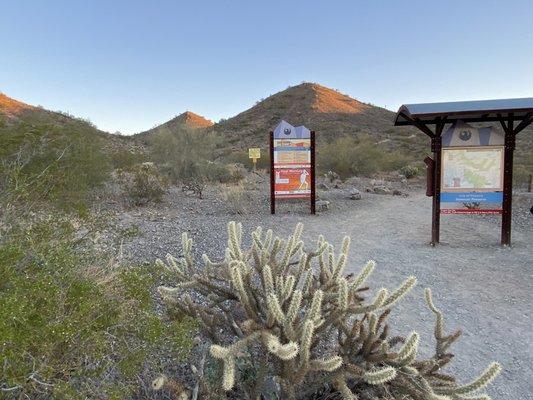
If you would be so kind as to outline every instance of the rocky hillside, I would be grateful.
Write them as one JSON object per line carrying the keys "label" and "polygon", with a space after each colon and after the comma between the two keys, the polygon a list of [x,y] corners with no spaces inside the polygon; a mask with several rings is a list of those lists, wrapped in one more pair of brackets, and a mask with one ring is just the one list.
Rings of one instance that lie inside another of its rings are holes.
{"label": "rocky hillside", "polygon": [[172,133],[179,132],[182,128],[191,129],[204,129],[213,126],[213,122],[201,116],[190,111],[186,111],[172,119],[149,130],[140,133],[134,136],[142,137],[149,136],[149,135],[163,130],[168,131]]}
{"label": "rocky hillside", "polygon": [[[113,135],[100,131],[93,126],[93,132],[105,139],[104,146],[115,150],[123,146],[149,147],[148,139],[156,132],[165,131],[173,133],[185,128],[193,129],[199,132],[213,132],[222,137],[222,146],[229,151],[243,150],[249,147],[268,147],[268,132],[274,128],[282,118],[294,125],[304,125],[316,131],[318,144],[331,142],[340,137],[347,136],[359,137],[363,135],[368,135],[385,150],[398,150],[419,160],[423,159],[423,155],[429,153],[429,139],[416,129],[409,127],[393,127],[394,112],[359,101],[332,89],[313,83],[303,83],[270,96],[249,109],[233,117],[215,124],[208,119],[188,111],[154,128],[138,134],[131,138]],[[20,102],[0,93],[0,124],[11,124],[22,121],[30,122],[34,125],[49,124],[60,125],[67,124],[76,119],[66,114],[49,111]],[[516,152],[516,163],[520,166],[521,174],[528,174],[533,166],[531,151],[533,147],[533,125],[518,136]]]}
{"label": "rocky hillside", "polygon": [[[303,83],[275,94],[259,102],[253,107],[229,119],[214,125],[213,129],[229,143],[229,147],[236,149],[259,146],[264,148],[268,147],[268,132],[274,128],[280,120],[284,119],[294,125],[304,125],[317,132],[317,144],[330,142],[345,135],[352,136],[369,135],[386,150],[397,150],[413,156],[416,160],[422,160],[425,154],[430,153],[430,141],[423,133],[412,127],[393,127],[395,113],[389,110],[361,102],[337,91],[314,83]],[[533,167],[533,125],[531,125],[518,136],[515,157],[515,164],[517,175],[529,173]],[[496,129],[501,129],[499,124],[493,124]]]}
{"label": "rocky hillside", "polygon": [[43,122],[61,124],[74,119],[74,118],[65,114],[57,112],[53,112],[39,107],[27,104],[9,97],[6,95],[0,92],[0,122],[11,125],[21,122],[31,120],[36,123]]}
{"label": "rocky hillside", "polygon": [[131,146],[133,142],[129,137],[114,135],[96,128],[91,122],[80,119],[66,113],[51,111],[40,107],[27,104],[9,97],[0,92],[0,128],[3,135],[7,135],[11,137],[19,136],[25,132],[22,131],[31,132],[36,135],[43,135],[54,132],[54,135],[61,131],[61,135],[68,135],[70,130],[72,133],[82,127],[84,134],[98,137],[102,150],[108,152],[115,152]]}
{"label": "rocky hillside", "polygon": [[329,141],[345,135],[355,136],[367,134],[375,138],[375,142],[380,142],[387,147],[414,147],[419,148],[427,143],[423,135],[415,134],[414,129],[398,128],[393,127],[394,113],[386,109],[361,102],[337,91],[314,83],[304,83],[275,94],[261,101],[251,108],[237,115],[214,126],[215,131],[225,136],[235,147],[243,147],[267,143],[267,134],[282,118],[294,125],[304,125],[317,132],[318,143]]}
{"label": "rocky hillside", "polygon": [[0,114],[10,119],[14,119],[19,117],[23,113],[26,111],[35,109],[35,107],[29,105],[11,98],[0,92]]}

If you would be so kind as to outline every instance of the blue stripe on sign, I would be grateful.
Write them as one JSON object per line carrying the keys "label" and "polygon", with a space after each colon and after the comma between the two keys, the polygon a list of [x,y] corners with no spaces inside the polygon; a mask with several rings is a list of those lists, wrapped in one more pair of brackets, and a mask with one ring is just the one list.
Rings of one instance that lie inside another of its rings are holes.
{"label": "blue stripe on sign", "polygon": [[441,192],[440,201],[443,202],[480,202],[499,203],[503,202],[503,192]]}
{"label": "blue stripe on sign", "polygon": [[274,151],[308,151],[311,149],[308,147],[274,147]]}

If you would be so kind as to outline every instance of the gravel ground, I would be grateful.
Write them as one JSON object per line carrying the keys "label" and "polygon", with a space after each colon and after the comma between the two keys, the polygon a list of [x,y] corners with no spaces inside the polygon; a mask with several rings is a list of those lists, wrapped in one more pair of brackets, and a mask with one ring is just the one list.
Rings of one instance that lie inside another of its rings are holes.
{"label": "gravel ground", "polygon": [[[374,288],[395,287],[409,275],[416,275],[420,283],[396,309],[396,316],[391,319],[393,331],[404,334],[414,329],[421,334],[422,352],[428,354],[432,351],[434,318],[423,301],[423,288],[432,287],[436,304],[444,311],[447,330],[463,329],[463,336],[452,349],[458,354],[450,367],[464,383],[483,371],[490,361],[497,360],[503,365],[503,373],[488,390],[494,399],[533,399],[533,343],[532,322],[533,298],[531,291],[533,284],[533,217],[529,212],[533,197],[525,193],[515,195],[513,235],[513,247],[501,248],[499,244],[499,217],[444,215],[441,220],[441,244],[434,248],[428,245],[431,228],[431,202],[420,189],[402,186],[408,197],[364,193],[360,201],[349,200],[346,190],[334,189],[319,193],[320,197],[331,201],[331,209],[312,217],[304,203],[280,204],[274,217],[269,213],[266,183],[258,181],[251,187],[248,213],[232,216],[229,211],[235,207],[220,201],[215,187],[207,189],[205,200],[200,200],[189,196],[176,189],[170,191],[162,205],[128,210],[116,210],[118,225],[124,228],[137,226],[140,234],[124,243],[125,256],[136,262],[149,262],[168,253],[180,255],[180,234],[187,230],[194,239],[197,253],[206,253],[216,258],[222,254],[225,247],[227,221],[240,220],[246,232],[258,225],[273,229],[279,234],[287,236],[297,222],[305,223],[304,238],[312,241],[321,233],[332,243],[340,245],[343,235],[352,237],[351,258],[347,272],[357,271],[369,259],[377,260],[378,267],[368,283]],[[364,182],[355,182],[359,188],[363,189]]]}

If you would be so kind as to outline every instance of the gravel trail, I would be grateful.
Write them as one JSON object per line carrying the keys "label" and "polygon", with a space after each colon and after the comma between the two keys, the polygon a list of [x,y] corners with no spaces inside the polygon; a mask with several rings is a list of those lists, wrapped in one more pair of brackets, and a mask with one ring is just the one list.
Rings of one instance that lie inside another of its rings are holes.
{"label": "gravel trail", "polygon": [[431,229],[431,201],[419,190],[410,191],[408,197],[366,194],[358,201],[349,200],[343,190],[332,190],[321,194],[331,202],[331,210],[310,217],[304,205],[280,205],[277,215],[270,216],[265,191],[254,193],[252,210],[244,215],[230,215],[224,203],[217,199],[214,192],[207,193],[207,199],[201,200],[190,198],[176,191],[170,194],[164,206],[129,211],[118,214],[120,225],[125,226],[138,225],[141,235],[125,243],[125,251],[133,260],[149,262],[168,253],[179,255],[180,235],[186,229],[195,240],[197,254],[205,252],[218,257],[225,247],[225,224],[231,220],[242,221],[246,232],[258,225],[275,230],[277,234],[288,235],[298,221],[305,223],[304,237],[308,243],[322,233],[334,245],[340,244],[344,235],[352,237],[348,272],[357,272],[368,259],[375,259],[378,267],[368,283],[375,291],[381,287],[395,288],[409,275],[416,275],[419,283],[407,298],[396,307],[391,323],[393,332],[405,334],[415,329],[421,336],[421,351],[428,355],[433,349],[434,316],[426,307],[423,297],[424,287],[432,288],[436,304],[444,313],[446,331],[462,329],[463,335],[450,350],[458,355],[450,367],[465,384],[479,374],[492,360],[502,363],[503,371],[488,391],[494,399],[533,399],[533,294],[533,217],[529,213],[533,198],[527,194],[517,197],[514,209],[513,248],[501,248],[499,244],[499,217],[443,215],[441,219],[441,244],[434,248],[428,245]]}

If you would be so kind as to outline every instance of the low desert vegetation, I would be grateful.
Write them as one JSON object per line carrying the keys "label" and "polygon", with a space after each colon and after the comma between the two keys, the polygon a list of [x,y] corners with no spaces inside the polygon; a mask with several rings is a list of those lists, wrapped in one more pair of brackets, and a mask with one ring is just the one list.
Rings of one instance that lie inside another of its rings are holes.
{"label": "low desert vegetation", "polygon": [[513,183],[515,187],[522,188],[526,188],[529,182],[530,176],[533,172],[533,154],[529,153],[530,154],[520,154],[516,159],[517,162],[514,164],[513,177]]}
{"label": "low desert vegetation", "polygon": [[187,355],[191,346],[196,325],[193,319],[185,318],[170,324],[158,317],[150,292],[161,272],[148,267],[124,265],[119,258],[96,251],[92,245],[93,222],[83,221],[91,227],[85,237],[78,236],[72,218],[59,215],[49,215],[17,226],[2,235],[0,241],[0,351],[0,397],[6,399],[70,399],[93,398],[120,399],[142,396],[143,390],[149,391],[150,375],[161,368],[157,354],[163,352]]}
{"label": "low desert vegetation", "polygon": [[[34,120],[30,118],[13,125],[0,123],[0,135],[2,142],[0,149],[0,189],[5,204],[9,206],[15,203],[30,205],[40,202],[47,202],[61,209],[73,209],[86,206],[109,178],[112,170],[110,159],[101,150],[101,139],[94,127],[85,121],[71,120],[62,124],[54,123],[52,119],[40,119]],[[6,198],[9,193],[11,199]]]}
{"label": "low desert vegetation", "polygon": [[411,276],[392,290],[381,288],[370,298],[365,282],[376,266],[373,261],[368,262],[358,275],[345,275],[350,239],[346,236],[339,252],[320,235],[315,245],[305,246],[301,238],[302,226],[298,225],[292,235],[286,240],[274,236],[271,230],[264,232],[260,227],[253,231],[249,249],[243,249],[242,226],[231,221],[228,226],[228,244],[221,261],[213,261],[205,254],[201,266],[193,259],[192,240],[184,233],[182,239],[182,257],[178,259],[168,255],[166,261],[156,260],[157,268],[166,268],[174,277],[174,286],[160,286],[158,291],[171,312],[197,317],[201,331],[211,341],[208,364],[219,365],[218,374],[212,372],[214,367],[206,367],[210,372],[197,374],[197,389],[203,399],[220,398],[224,392],[229,398],[250,399],[294,399],[341,398],[345,400],[366,399],[457,400],[490,398],[481,392],[500,372],[499,364],[493,363],[473,381],[464,384],[442,369],[454,358],[449,347],[460,337],[460,330],[449,334],[445,332],[443,315],[435,304],[430,290],[426,288],[425,297],[430,312],[435,315],[435,352],[430,358],[423,358],[418,354],[419,334],[413,331],[403,337],[391,333],[387,320],[394,307],[416,285],[416,278]]}
{"label": "low desert vegetation", "polygon": [[357,175],[364,176],[369,176],[378,172],[384,172],[397,170],[405,167],[413,160],[407,155],[398,151],[389,151],[375,143],[369,136],[362,136],[361,138],[343,137],[321,146],[317,151],[317,164],[318,170],[323,172],[332,171],[338,174],[342,178],[346,178]]}
{"label": "low desert vegetation", "polygon": [[135,164],[128,168],[120,170],[119,175],[121,184],[124,189],[126,196],[125,200],[128,204],[136,206],[143,206],[150,202],[161,203],[167,184],[164,178],[163,178],[154,163],[149,162],[145,162],[141,164]]}
{"label": "low desert vegetation", "polygon": [[220,197],[225,203],[228,210],[231,214],[245,214],[250,210],[251,200],[249,193],[242,182],[235,184],[225,184],[220,187]]}
{"label": "low desert vegetation", "polygon": [[416,165],[411,164],[403,167],[399,169],[399,173],[409,179],[413,178],[419,175],[423,170],[422,168]]}
{"label": "low desert vegetation", "polygon": [[159,167],[162,172],[172,183],[179,184],[195,189],[196,194],[200,197],[204,186],[210,182],[226,183],[239,181],[243,177],[226,163],[216,161],[220,140],[216,135],[197,130],[185,128],[177,132],[172,132],[163,129],[156,132],[150,140],[152,159]]}

